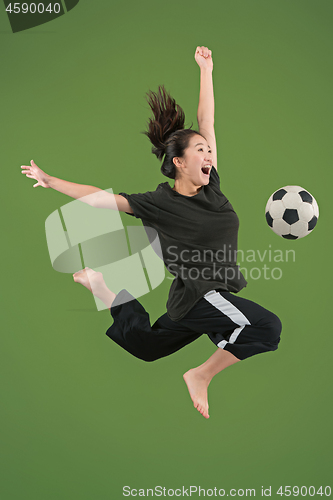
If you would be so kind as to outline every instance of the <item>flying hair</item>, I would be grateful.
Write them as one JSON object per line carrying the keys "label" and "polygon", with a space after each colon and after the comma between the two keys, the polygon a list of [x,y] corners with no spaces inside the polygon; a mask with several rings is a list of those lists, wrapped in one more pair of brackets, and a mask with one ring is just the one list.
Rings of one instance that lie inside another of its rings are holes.
{"label": "flying hair", "polygon": [[164,158],[161,168],[161,172],[166,176],[174,179],[176,176],[176,169],[172,159],[175,157],[182,157],[192,135],[197,134],[202,135],[190,128],[184,130],[185,114],[183,110],[165,89],[164,85],[158,87],[158,93],[150,90],[146,94],[146,99],[152,111],[153,117],[149,119],[147,126],[148,130],[143,132],[149,139],[152,144],[152,152],[160,161]]}

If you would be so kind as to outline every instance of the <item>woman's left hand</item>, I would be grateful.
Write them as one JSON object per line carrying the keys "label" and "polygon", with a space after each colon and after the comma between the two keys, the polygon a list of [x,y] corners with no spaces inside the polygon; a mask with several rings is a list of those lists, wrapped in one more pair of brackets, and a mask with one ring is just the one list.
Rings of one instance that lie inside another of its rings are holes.
{"label": "woman's left hand", "polygon": [[200,68],[203,69],[201,68],[213,69],[212,51],[210,50],[206,47],[202,46],[198,46],[196,49],[195,55],[195,59]]}

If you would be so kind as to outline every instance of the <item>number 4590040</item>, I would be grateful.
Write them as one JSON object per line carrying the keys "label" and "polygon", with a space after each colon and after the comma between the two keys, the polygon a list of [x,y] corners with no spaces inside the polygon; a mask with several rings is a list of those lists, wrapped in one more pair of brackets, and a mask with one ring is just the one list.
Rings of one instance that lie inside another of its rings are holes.
{"label": "number 4590040", "polygon": [[57,14],[60,13],[61,7],[59,3],[49,3],[46,8],[43,3],[29,3],[31,4],[26,3],[14,2],[16,3],[11,3],[7,6],[6,11],[10,13],[16,13],[14,14],[22,13],[26,14],[27,13],[35,14],[36,13],[43,14],[41,13],[47,12],[51,13],[53,12]]}

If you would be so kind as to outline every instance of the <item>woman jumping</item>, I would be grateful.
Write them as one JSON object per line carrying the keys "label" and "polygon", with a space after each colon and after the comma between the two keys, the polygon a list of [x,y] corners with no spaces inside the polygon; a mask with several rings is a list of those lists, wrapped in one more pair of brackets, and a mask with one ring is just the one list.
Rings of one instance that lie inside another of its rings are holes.
{"label": "woman jumping", "polygon": [[153,146],[152,151],[162,163],[161,171],[165,176],[174,180],[173,188],[168,182],[160,183],[155,191],[128,195],[124,193],[113,195],[96,187],[77,184],[52,177],[44,172],[32,161],[30,166],[21,166],[23,174],[38,181],[35,185],[53,189],[98,208],[109,208],[122,211],[141,219],[145,227],[156,231],[160,242],[163,260],[169,272],[174,276],[167,303],[167,311],[151,326],[149,315],[138,301],[125,289],[116,294],[107,288],[102,274],[87,267],[73,275],[75,281],[85,286],[107,306],[114,320],[106,334],[119,345],[139,359],[152,361],[171,354],[193,341],[205,333],[218,348],[213,355],[201,365],[186,372],[183,376],[195,408],[205,417],[209,419],[207,389],[213,377],[228,366],[259,353],[276,350],[280,341],[281,323],[276,315],[253,302],[235,295],[247,284],[236,263],[239,220],[232,206],[220,189],[220,180],[217,170],[217,155],[214,125],[214,100],[212,74],[213,64],[211,51],[205,47],[196,47],[195,59],[200,68],[200,92],[197,116],[198,132],[190,128],[184,129],[185,117],[183,110],[161,85],[156,92],[149,91],[147,99],[153,115],[149,121],[147,135]]}

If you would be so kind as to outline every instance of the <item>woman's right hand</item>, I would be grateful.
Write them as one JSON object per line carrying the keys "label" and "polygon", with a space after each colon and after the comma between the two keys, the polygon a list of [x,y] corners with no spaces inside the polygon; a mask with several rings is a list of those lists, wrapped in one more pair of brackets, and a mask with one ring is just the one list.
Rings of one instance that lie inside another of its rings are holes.
{"label": "woman's right hand", "polygon": [[33,160],[31,160],[31,166],[21,166],[21,168],[26,170],[22,170],[22,174],[26,174],[27,177],[32,178],[38,181],[37,183],[32,186],[34,187],[41,186],[45,188],[49,188],[49,180],[50,176],[43,171],[35,164]]}
{"label": "woman's right hand", "polygon": [[213,70],[213,68],[212,51],[207,48],[208,47],[202,46],[198,46],[196,49],[195,55],[195,59],[197,63],[201,69],[209,69]]}

